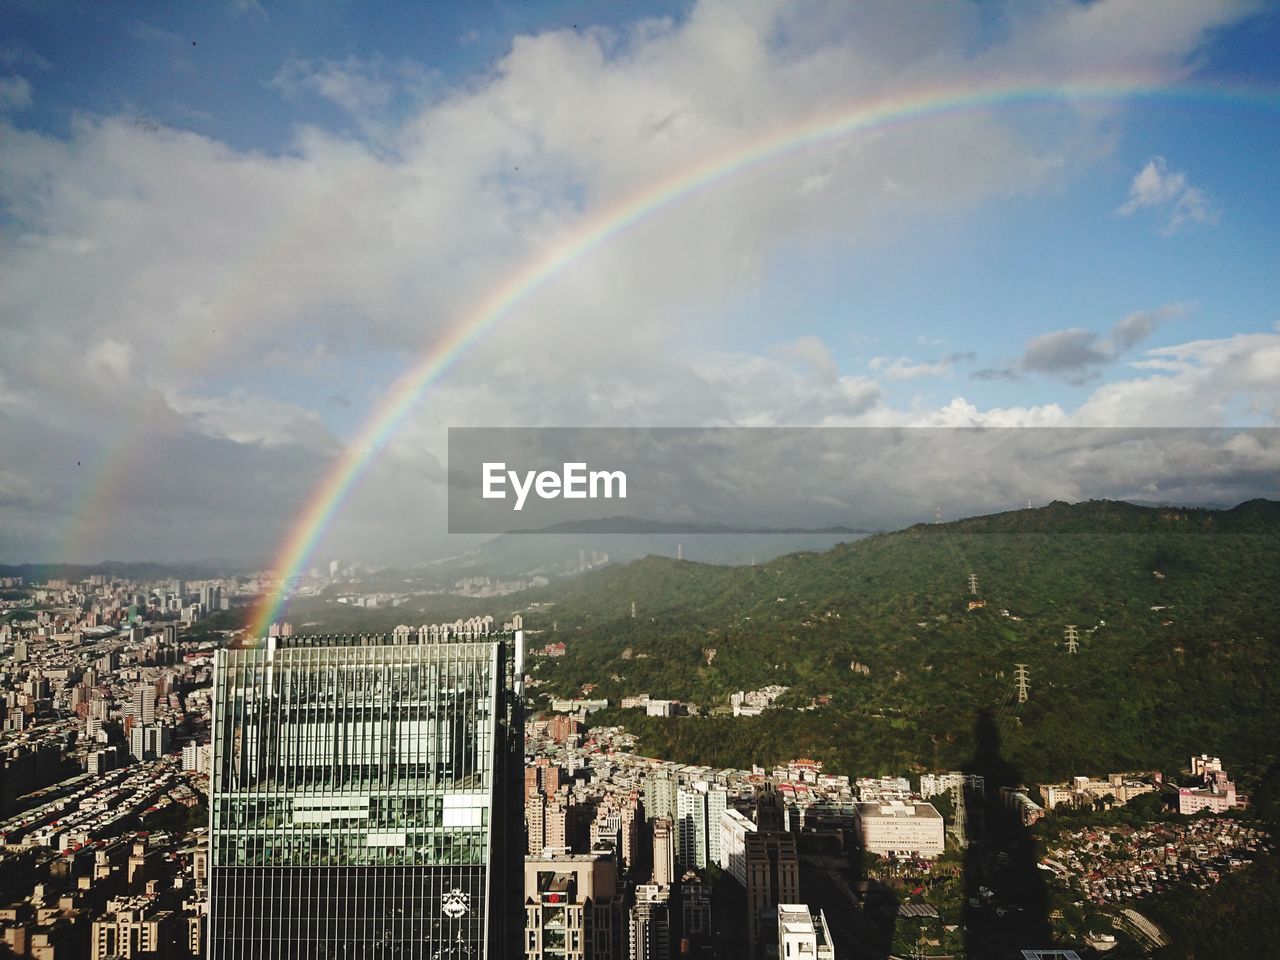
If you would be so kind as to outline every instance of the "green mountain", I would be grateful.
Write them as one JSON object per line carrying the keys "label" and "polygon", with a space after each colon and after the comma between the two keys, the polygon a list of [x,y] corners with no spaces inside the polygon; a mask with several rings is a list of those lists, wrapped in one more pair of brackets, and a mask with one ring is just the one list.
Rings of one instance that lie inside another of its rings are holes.
{"label": "green mountain", "polygon": [[[566,643],[565,657],[533,659],[539,693],[578,694],[591,683],[591,696],[616,699],[636,692],[698,703],[704,712],[724,705],[730,692],[777,683],[790,688],[779,704],[800,708],[821,697],[826,704],[811,710],[772,710],[759,717],[644,718],[639,711],[606,711],[597,722],[626,722],[650,752],[690,761],[742,766],[808,754],[852,774],[958,767],[972,754],[974,723],[984,710],[996,715],[1006,756],[1028,780],[1124,769],[1184,767],[1190,754],[1210,751],[1237,769],[1261,769],[1280,744],[1280,615],[1280,502],[1256,500],[1225,510],[1144,507],[1103,501],[1048,506],[877,535],[821,553],[792,554],[754,567],[724,567],[653,557],[505,599],[522,602],[532,647],[554,640]],[[1019,704],[1014,680],[1017,663],[1027,665],[1030,696]],[[1079,653],[1069,654],[1063,634],[1070,623],[1078,626]],[[977,594],[969,593],[968,575],[978,576]]]}

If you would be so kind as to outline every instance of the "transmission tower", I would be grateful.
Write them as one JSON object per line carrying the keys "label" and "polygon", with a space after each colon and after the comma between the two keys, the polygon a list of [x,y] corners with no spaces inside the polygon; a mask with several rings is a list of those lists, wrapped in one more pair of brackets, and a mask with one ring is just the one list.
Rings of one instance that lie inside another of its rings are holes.
{"label": "transmission tower", "polygon": [[969,592],[976,595],[978,592],[978,578],[975,572],[968,575],[968,584]]}
{"label": "transmission tower", "polygon": [[966,823],[967,815],[965,796],[968,788],[968,779],[962,780],[961,784],[953,789],[955,825],[954,833],[958,846],[963,850],[967,845]]}
{"label": "transmission tower", "polygon": [[1030,685],[1028,668],[1026,664],[1015,664],[1016,668],[1015,678],[1017,685],[1018,704],[1026,703],[1028,698]]}
{"label": "transmission tower", "polygon": [[1079,636],[1077,626],[1073,624],[1068,624],[1065,629],[1065,636],[1067,644],[1067,649],[1070,654],[1076,654],[1078,651],[1078,646]]}
{"label": "transmission tower", "polygon": [[942,510],[941,506],[935,506],[934,511],[934,524],[940,524],[943,522],[942,517]]}

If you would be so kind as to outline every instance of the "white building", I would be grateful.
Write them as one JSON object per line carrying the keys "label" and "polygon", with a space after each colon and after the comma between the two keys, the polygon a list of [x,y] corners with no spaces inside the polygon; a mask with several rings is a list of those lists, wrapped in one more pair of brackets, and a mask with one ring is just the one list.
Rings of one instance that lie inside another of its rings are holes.
{"label": "white building", "polygon": [[727,795],[723,788],[711,785],[704,781],[698,781],[688,785],[681,785],[677,792],[677,858],[684,868],[705,869],[709,862],[720,862],[720,818],[727,805]]}
{"label": "white building", "polygon": [[944,853],[944,820],[938,811],[929,803],[893,800],[886,803],[859,803],[856,808],[859,833],[864,850],[878,855],[936,857]]}
{"label": "white building", "polygon": [[182,753],[182,770],[191,771],[207,775],[211,775],[212,761],[212,749],[211,744],[198,744],[192,743],[184,746]]}
{"label": "white building", "polygon": [[834,949],[825,916],[821,911],[813,916],[806,904],[779,904],[778,908],[778,960],[834,960]]}
{"label": "white building", "polygon": [[937,774],[923,774],[920,779],[920,796],[927,800],[933,796],[942,794],[968,786],[972,793],[979,795],[984,793],[984,777],[980,774],[967,774],[957,771],[947,773]]}
{"label": "white building", "polygon": [[720,856],[718,862],[721,868],[732,876],[745,888],[746,884],[746,834],[757,832],[757,825],[745,815],[735,809],[726,809],[721,815],[719,823],[720,841]]}
{"label": "white building", "polygon": [[881,777],[879,778],[860,778],[856,779],[857,795],[859,800],[865,803],[886,803],[894,801],[906,801],[911,798],[912,793],[909,781],[902,777]]}

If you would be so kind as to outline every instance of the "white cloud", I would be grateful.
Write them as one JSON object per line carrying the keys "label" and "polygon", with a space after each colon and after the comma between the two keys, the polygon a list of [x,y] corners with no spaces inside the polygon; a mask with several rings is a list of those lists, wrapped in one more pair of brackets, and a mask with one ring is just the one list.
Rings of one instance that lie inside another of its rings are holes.
{"label": "white cloud", "polygon": [[1271,426],[1280,425],[1280,334],[1258,333],[1184,343],[1147,351],[1144,361],[1134,365],[1140,369],[1157,371],[1157,375],[1142,376],[1107,384],[1096,389],[1075,415],[1076,422],[1088,425],[1205,426],[1262,424]]}
{"label": "white cloud", "polygon": [[270,84],[290,96],[296,97],[306,94],[320,97],[358,118],[385,110],[397,96],[424,93],[429,74],[426,69],[409,60],[392,61],[379,57],[364,59],[351,55],[344,60],[296,58],[284,63]]}
{"label": "white cloud", "polygon": [[1133,178],[1127,199],[1116,211],[1122,216],[1127,217],[1144,210],[1156,210],[1165,213],[1168,218],[1163,229],[1164,234],[1172,234],[1190,226],[1216,223],[1217,211],[1206,191],[1190,183],[1185,173],[1170,169],[1165,157],[1155,156]]}
{"label": "white cloud", "polygon": [[[1048,111],[1027,121],[980,108],[823,140],[707,181],[670,206],[642,202],[653,185],[686,183],[692,170],[734,169],[734,160],[795,124],[907,91],[962,88],[990,77],[1024,76],[1045,86],[1139,67],[1152,84],[1178,79],[1205,35],[1241,12],[1231,3],[1107,2],[1022,5],[999,32],[966,5],[734,3],[698,2],[684,20],[522,37],[487,71],[448,89],[423,68],[377,58],[291,61],[276,76],[280,90],[379,115],[358,137],[299,126],[287,151],[272,155],[121,117],[81,116],[63,138],[10,124],[0,129],[0,202],[8,219],[0,236],[0,307],[8,349],[0,353],[6,433],[22,438],[18,470],[37,476],[84,449],[86,463],[106,453],[106,426],[129,424],[160,463],[176,461],[209,503],[221,502],[202,484],[222,480],[242,488],[243,536],[266,549],[276,529],[261,517],[286,518],[335,445],[330,396],[350,397],[359,408],[386,395],[391,378],[492,296],[526,289],[499,325],[456,362],[390,445],[396,470],[374,470],[346,522],[368,543],[381,534],[408,551],[421,531],[388,506],[438,455],[444,425],[464,423],[855,423],[973,416],[1045,418],[1052,410],[891,410],[878,380],[941,375],[960,360],[887,359],[875,378],[841,374],[826,345],[787,317],[760,342],[790,342],[765,357],[737,346],[736,311],[767,283],[778,260],[817,248],[858,250],[906,224],[1060,186],[1070,170],[1093,161],[1111,144],[1111,130],[1083,112]],[[162,491],[155,478],[124,491],[104,539],[138,555],[165,552],[139,522]],[[570,253],[542,285],[520,286],[516,270],[560,248]],[[582,229],[626,210],[648,211],[595,243]],[[227,539],[238,510],[231,505],[205,529]],[[1112,332],[1116,347],[1143,332],[1138,321]],[[24,519],[28,547],[52,518]],[[66,381],[67,361],[98,375]],[[185,51],[187,43],[139,29],[150,39]],[[198,535],[198,517],[187,517],[182,542]],[[1199,218],[1192,192],[1182,216]]]}
{"label": "white cloud", "polygon": [[787,344],[781,345],[777,351],[780,356],[793,358],[827,380],[835,379],[838,374],[836,362],[828,346],[821,338],[814,336],[805,336]]}
{"label": "white cloud", "polygon": [[294,404],[278,402],[242,389],[221,397],[172,396],[168,398],[173,409],[188,420],[195,430],[208,436],[236,443],[271,447],[294,446],[310,448],[322,453],[335,453],[339,446],[317,413]]}
{"label": "white cloud", "polygon": [[129,379],[134,363],[134,351],[131,345],[109,338],[100,341],[90,348],[84,357],[84,364],[90,374],[118,381],[125,381]]}
{"label": "white cloud", "polygon": [[32,105],[32,86],[26,78],[18,75],[0,77],[0,110],[4,111],[25,109]]}

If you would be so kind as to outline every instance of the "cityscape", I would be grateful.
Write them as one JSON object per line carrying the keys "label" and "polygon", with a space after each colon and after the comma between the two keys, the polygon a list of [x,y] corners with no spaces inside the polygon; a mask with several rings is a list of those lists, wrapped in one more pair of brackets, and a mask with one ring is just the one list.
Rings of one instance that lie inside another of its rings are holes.
{"label": "cityscape", "polygon": [[12,1],[0,5],[0,960],[1280,960],[1280,4],[1263,0],[386,0]]}
{"label": "cityscape", "polygon": [[[1039,956],[1057,958],[1149,955],[1172,942],[1150,905],[1169,895],[1203,894],[1278,853],[1271,823],[1216,754],[1194,754],[1175,769],[1080,770],[1060,781],[1013,781],[998,757],[986,756],[981,721],[973,761],[949,770],[838,769],[805,755],[731,768],[647,752],[640,720],[675,725],[768,721],[783,714],[817,716],[828,704],[774,683],[704,703],[634,691],[613,702],[592,683],[565,697],[547,676],[569,654],[571,609],[541,598],[515,610],[363,634],[304,632],[280,620],[259,640],[238,627],[267,578],[257,575],[191,580],[95,574],[79,578],[3,578],[3,627],[3,949],[13,957],[377,957],[676,958]],[[336,562],[296,584],[316,602],[337,610],[364,601],[358,568]],[[1012,620],[1009,610],[985,611],[975,574],[956,584],[955,609]],[[1025,704],[1032,695],[1010,671],[1005,706]],[[1080,656],[1079,628],[1065,630],[1059,655]],[[385,598],[388,616],[399,616],[413,593]],[[634,639],[618,655],[633,664],[646,657]],[[456,584],[455,603],[474,601],[468,582]],[[617,613],[622,625],[637,620],[634,600]],[[696,655],[709,667],[721,654],[704,647]]]}

